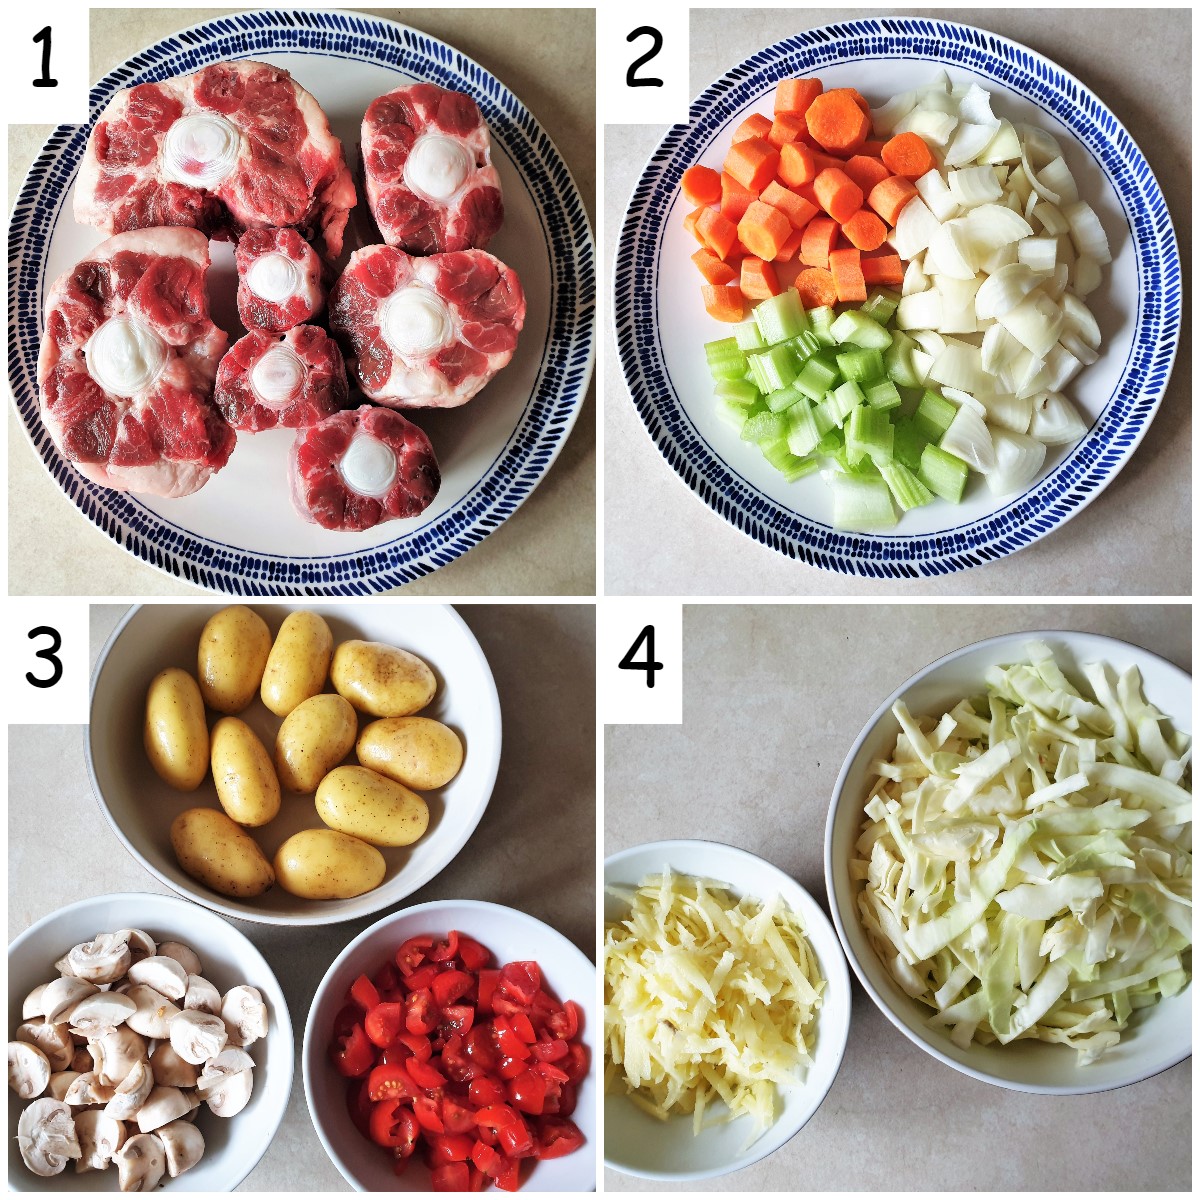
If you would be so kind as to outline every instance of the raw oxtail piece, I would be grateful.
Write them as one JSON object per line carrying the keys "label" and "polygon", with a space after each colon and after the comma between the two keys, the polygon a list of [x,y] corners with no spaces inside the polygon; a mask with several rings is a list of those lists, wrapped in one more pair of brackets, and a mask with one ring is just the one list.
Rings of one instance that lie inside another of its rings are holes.
{"label": "raw oxtail piece", "polygon": [[499,175],[491,163],[491,135],[473,97],[430,84],[405,85],[371,102],[362,123],[361,152],[368,204],[386,243],[413,253],[425,254],[485,247],[503,222],[503,205]]}
{"label": "raw oxtail piece", "polygon": [[215,237],[236,237],[246,229],[293,226],[311,240],[320,235],[328,258],[340,255],[348,215],[358,200],[340,140],[331,133],[328,120],[313,96],[293,80],[286,70],[254,61],[218,62],[192,74],[119,91],[106,106],[89,138],[77,182],[74,206],[75,219],[109,233],[160,226],[189,226]]}
{"label": "raw oxtail piece", "polygon": [[207,238],[196,230],[160,228],[119,234],[98,245],[85,259],[56,279],[49,289],[38,371],[41,416],[57,449],[87,478],[106,487],[170,497],[186,496],[200,489],[229,459],[237,437],[211,400],[213,380],[229,338],[210,320],[206,290],[209,249]]}
{"label": "raw oxtail piece", "polygon": [[237,342],[221,360],[216,379],[215,400],[223,416],[237,431],[254,432],[276,427],[297,428],[318,422],[345,407],[348,396],[348,383],[342,356],[336,342],[318,327],[301,325],[278,337],[255,329]]}
{"label": "raw oxtail piece", "polygon": [[236,255],[238,282],[237,302],[240,319],[248,330],[256,329],[278,334],[310,321],[321,311],[325,300],[325,291],[321,281],[321,262],[313,249],[294,228],[270,229],[248,230],[239,240]]}
{"label": "raw oxtail piece", "polygon": [[289,467],[293,503],[304,519],[335,531],[363,531],[387,520],[416,517],[433,501],[441,484],[440,473],[430,441],[421,429],[391,409],[366,406],[334,414],[317,424],[300,429],[292,448]]}
{"label": "raw oxtail piece", "polygon": [[469,401],[512,357],[525,316],[526,302],[517,273],[485,251],[473,250],[416,258],[390,246],[371,246],[356,251],[329,296],[329,324],[353,348],[353,366],[367,396],[394,407],[456,407]]}

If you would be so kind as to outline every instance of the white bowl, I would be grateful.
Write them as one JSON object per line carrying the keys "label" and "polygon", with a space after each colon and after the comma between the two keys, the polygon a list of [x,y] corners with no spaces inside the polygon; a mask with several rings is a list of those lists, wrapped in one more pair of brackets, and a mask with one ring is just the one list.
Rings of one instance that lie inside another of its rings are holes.
{"label": "white bowl", "polygon": [[[33,988],[55,977],[54,962],[74,946],[104,932],[133,927],[144,930],[158,941],[178,940],[193,948],[201,959],[205,976],[222,991],[246,983],[262,992],[268,1011],[268,1035],[247,1049],[255,1061],[252,1096],[244,1111],[230,1119],[215,1117],[202,1105],[195,1120],[207,1143],[203,1157],[195,1167],[175,1179],[164,1179],[164,1191],[230,1192],[251,1172],[266,1150],[282,1120],[291,1093],[294,1059],[292,1025],[283,991],[265,959],[244,934],[210,911],[174,897],[145,893],[117,893],[80,901],[51,913],[28,928],[10,944],[8,955],[9,1033],[17,1027],[23,999]],[[76,1174],[72,1166],[52,1178],[37,1177],[24,1166],[16,1144],[17,1123],[25,1103],[9,1096],[9,1187],[16,1191],[69,1192],[118,1191],[117,1170]]]}
{"label": "white bowl", "polygon": [[1147,699],[1167,715],[1177,729],[1191,733],[1191,677],[1176,666],[1142,648],[1105,636],[1049,630],[1000,636],[954,651],[917,673],[881,703],[849,751],[836,783],[826,828],[826,876],[835,926],[856,975],[881,1012],[907,1037],[938,1060],[974,1078],[1018,1091],[1058,1095],[1079,1094],[1120,1087],[1153,1076],[1191,1055],[1191,988],[1136,1014],[1117,1047],[1090,1065],[1079,1067],[1073,1049],[1028,1039],[1002,1045],[955,1047],[945,1032],[927,1025],[928,1010],[904,993],[880,960],[861,925],[855,903],[856,889],[849,877],[849,861],[860,830],[870,783],[869,762],[891,752],[900,726],[889,710],[901,698],[914,715],[941,715],[961,699],[983,693],[986,668],[1020,661],[1030,640],[1046,641],[1067,676],[1083,682],[1079,664],[1103,660],[1119,670],[1135,664],[1142,673]]}
{"label": "white bowl", "polygon": [[[633,886],[668,866],[676,873],[708,878],[727,884],[732,892],[766,901],[775,893],[801,918],[827,987],[818,1013],[813,1060],[802,1086],[783,1089],[777,1122],[748,1147],[743,1146],[755,1127],[748,1115],[707,1130],[697,1138],[692,1132],[692,1117],[681,1115],[662,1122],[639,1109],[620,1088],[605,1095],[605,1165],[623,1173],[653,1180],[680,1181],[710,1178],[744,1168],[776,1151],[793,1137],[816,1112],[832,1084],[841,1063],[848,1036],[851,1006],[850,983],[845,960],[827,915],[808,892],[784,872],[749,852],[716,842],[677,840],[646,844],[613,854],[605,862],[605,885]],[[623,918],[628,911],[618,898],[605,895],[605,924]]]}
{"label": "white bowl", "polygon": [[352,941],[332,964],[316,990],[304,1033],[302,1068],[307,1104],[316,1132],[335,1167],[359,1191],[429,1191],[429,1174],[420,1162],[414,1162],[403,1176],[395,1176],[388,1153],[365,1139],[353,1125],[346,1107],[346,1079],[333,1068],[328,1055],[332,1026],[354,980],[362,973],[374,974],[408,938],[424,934],[443,936],[453,929],[469,935],[491,950],[498,963],[532,959],[539,964],[545,984],[561,1000],[574,1000],[583,1011],[583,1041],[592,1057],[588,1076],[578,1088],[577,1109],[571,1118],[585,1136],[585,1144],[573,1153],[522,1169],[521,1191],[590,1191],[596,1186],[596,1098],[602,1033],[597,1012],[595,968],[585,955],[559,932],[523,912],[495,904],[469,900],[428,902],[387,915]]}
{"label": "white bowl", "polygon": [[[497,774],[501,745],[500,710],[494,680],[481,648],[462,618],[448,605],[371,604],[251,605],[275,635],[287,614],[303,606],[319,612],[330,625],[336,643],[355,637],[396,644],[424,658],[438,678],[438,693],[422,714],[446,723],[460,735],[466,751],[461,771],[445,788],[425,794],[430,806],[430,829],[412,848],[381,848],[388,868],[381,886],[351,899],[315,901],[292,896],[277,885],[261,896],[242,900],[219,895],[184,873],[174,858],[168,833],[178,813],[196,806],[219,808],[211,773],[195,792],[172,790],[152,769],[143,749],[142,730],[146,689],[155,674],[171,665],[195,672],[198,641],[205,622],[222,604],[157,604],[132,608],[114,631],[98,658],[92,681],[91,720],[86,739],[87,764],[94,791],[114,831],[133,856],[159,880],[182,895],[230,916],[279,925],[324,924],[365,916],[400,901],[433,878],[457,855],[477,826],[488,803]],[[302,829],[322,827],[311,796],[285,795],[279,815],[266,826],[249,831],[270,860],[287,837]],[[257,699],[240,715],[271,750],[281,721]],[[360,727],[371,719],[360,714]]]}

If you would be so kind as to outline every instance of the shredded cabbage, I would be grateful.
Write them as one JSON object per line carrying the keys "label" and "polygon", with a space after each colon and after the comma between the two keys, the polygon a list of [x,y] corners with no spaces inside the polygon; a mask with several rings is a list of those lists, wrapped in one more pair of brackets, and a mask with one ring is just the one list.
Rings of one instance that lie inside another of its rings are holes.
{"label": "shredded cabbage", "polygon": [[851,866],[860,916],[873,946],[901,988],[933,1011],[929,1021],[962,1047],[1031,1038],[1072,1046],[1085,1065],[1114,1047],[1135,1011],[1183,989],[1191,979],[1191,853],[1190,744],[1144,696],[1140,674],[1132,666],[1119,675],[1105,663],[1084,666],[1089,689],[1079,689],[1065,676],[1045,643],[1032,642],[1025,662],[988,671],[986,696],[961,702],[940,718],[914,718],[901,701],[892,710],[901,727],[891,759],[871,764],[875,779]]}

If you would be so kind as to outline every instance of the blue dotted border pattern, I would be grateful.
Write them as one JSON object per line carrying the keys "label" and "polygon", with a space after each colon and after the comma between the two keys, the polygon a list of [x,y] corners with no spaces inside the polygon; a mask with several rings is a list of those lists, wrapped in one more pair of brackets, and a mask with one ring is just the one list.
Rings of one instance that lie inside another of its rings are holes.
{"label": "blue dotted border pattern", "polygon": [[[12,215],[9,238],[9,374],[16,405],[37,450],[59,486],[93,524],[140,559],[193,584],[232,594],[365,596],[419,579],[468,551],[508,518],[539,482],[572,425],[591,376],[595,335],[595,249],[586,211],[566,165],[541,126],[515,96],[489,73],[439,40],[397,24],[339,12],[275,10],[218,18],[159,42],[113,71],[90,92],[91,119],[87,126],[60,126],[50,137],[28,175]],[[76,172],[93,123],[117,89],[193,71],[212,62],[263,52],[327,51],[394,68],[400,72],[474,95],[496,138],[506,146],[528,183],[550,242],[552,299],[551,325],[535,391],[502,455],[459,506],[425,529],[355,555],[303,559],[264,556],[214,542],[166,523],[126,495],[86,481],[58,454],[38,415],[36,366],[39,344],[38,277],[65,192]]]}
{"label": "blue dotted border pattern", "polygon": [[[1079,82],[1018,44],[969,26],[933,20],[890,18],[846,22],[805,31],[749,57],[708,88],[691,106],[689,125],[672,127],[653,154],[631,198],[619,242],[614,273],[614,319],[619,353],[630,395],[652,438],[670,465],[707,504],[737,528],[788,557],[829,570],[884,579],[942,575],[998,559],[1034,541],[1069,517],[1117,471],[1142,435],[1162,397],[1176,352],[1181,320],[1181,273],[1174,232],[1158,183],[1137,145],[1109,110]],[[941,535],[877,537],[842,533],[797,516],[736,477],[699,438],[671,388],[657,337],[657,256],[665,221],[684,169],[698,157],[733,114],[780,79],[803,74],[849,58],[890,55],[963,65],[1047,107],[1098,158],[1126,210],[1138,259],[1140,286],[1138,321],[1132,354],[1114,393],[1089,434],[1039,486],[999,512]]]}

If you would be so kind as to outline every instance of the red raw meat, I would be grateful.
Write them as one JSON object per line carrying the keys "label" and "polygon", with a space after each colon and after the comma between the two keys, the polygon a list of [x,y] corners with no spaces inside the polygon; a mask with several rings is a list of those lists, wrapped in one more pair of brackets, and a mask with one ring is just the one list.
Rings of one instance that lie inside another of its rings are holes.
{"label": "red raw meat", "polygon": [[526,313],[525,297],[517,273],[487,252],[474,249],[416,259],[393,247],[371,246],[356,251],[329,296],[330,329],[346,338],[356,357],[352,363],[366,395],[394,407],[455,407],[466,403],[511,359]]}
{"label": "red raw meat", "polygon": [[301,325],[278,337],[255,329],[237,342],[221,360],[216,377],[215,401],[225,419],[238,431],[255,432],[276,427],[297,428],[317,422],[343,408],[348,397],[348,384],[342,356],[335,341],[317,327]]}
{"label": "red raw meat", "polygon": [[119,91],[105,108],[91,134],[77,180],[74,211],[77,220],[108,233],[160,226],[192,226],[213,237],[235,237],[248,228],[293,226],[310,238],[322,235],[328,258],[339,256],[349,212],[358,200],[342,149],[317,101],[282,69],[252,61],[215,63],[193,74]]}
{"label": "red raw meat", "polygon": [[440,473],[429,438],[418,427],[391,409],[366,406],[334,414],[317,424],[299,430],[291,452],[289,470],[293,502],[298,512],[307,520],[332,530],[361,531],[391,519],[415,517],[431,504],[440,486]]}
{"label": "red raw meat", "polygon": [[361,152],[368,203],[385,242],[413,253],[425,254],[485,247],[503,222],[503,203],[499,175],[491,163],[491,134],[471,96],[426,83],[403,86],[371,102],[362,124]]}
{"label": "red raw meat", "polygon": [[236,253],[236,265],[239,282],[237,296],[238,312],[244,327],[278,334],[309,321],[319,313],[324,304],[325,292],[321,282],[321,263],[312,247],[292,228],[272,229],[249,229],[239,240]]}
{"label": "red raw meat", "polygon": [[46,323],[38,363],[41,416],[58,450],[88,478],[103,486],[171,497],[193,494],[229,460],[237,438],[211,401],[213,379],[229,338],[209,318],[206,283],[209,258],[207,238],[192,229],[153,229],[120,234],[105,241],[52,284],[46,300]]}

